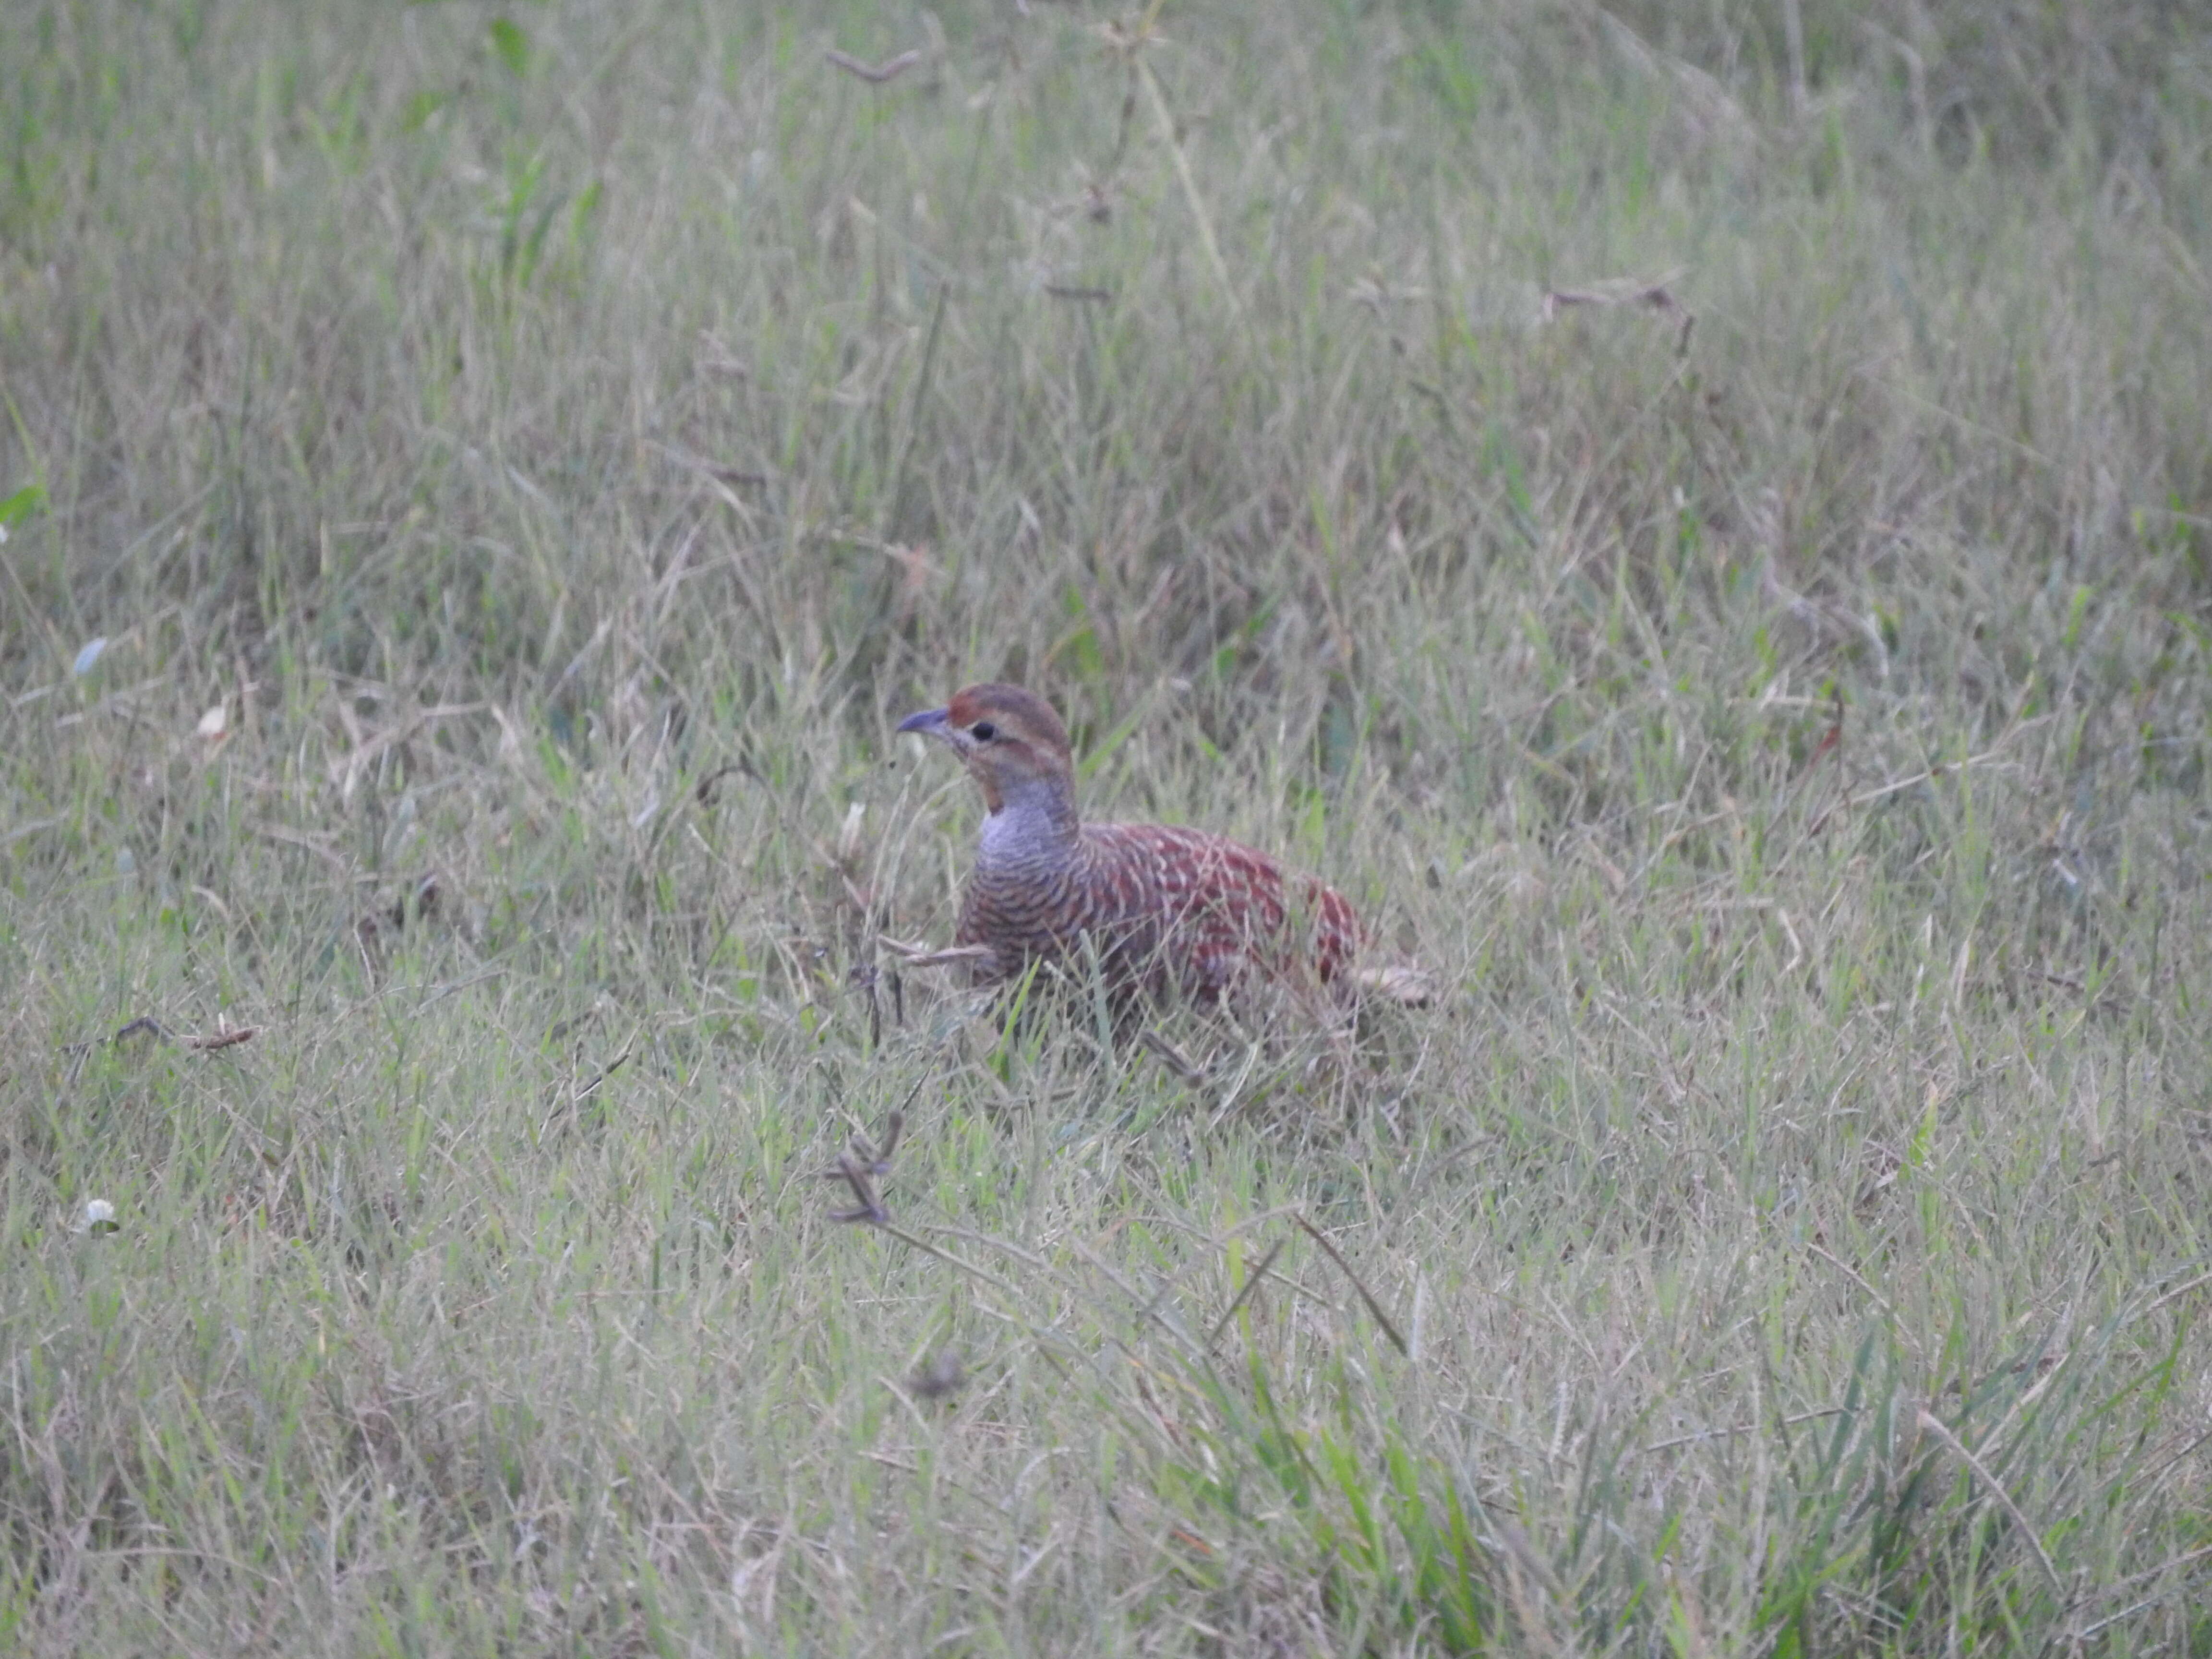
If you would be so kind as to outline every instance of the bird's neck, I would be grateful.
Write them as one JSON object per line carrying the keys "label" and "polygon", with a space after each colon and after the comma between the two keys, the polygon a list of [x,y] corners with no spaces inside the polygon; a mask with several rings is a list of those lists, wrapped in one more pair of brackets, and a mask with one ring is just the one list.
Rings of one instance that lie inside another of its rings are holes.
{"label": "bird's neck", "polygon": [[978,868],[985,873],[1032,870],[1060,866],[1076,857],[1080,843],[1080,827],[1072,781],[1065,776],[1044,775],[1024,778],[998,793],[981,828]]}

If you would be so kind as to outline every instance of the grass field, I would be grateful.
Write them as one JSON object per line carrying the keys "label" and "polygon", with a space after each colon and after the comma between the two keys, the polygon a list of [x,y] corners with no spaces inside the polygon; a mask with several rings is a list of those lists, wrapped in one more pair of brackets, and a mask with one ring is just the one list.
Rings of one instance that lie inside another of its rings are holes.
{"label": "grass field", "polygon": [[[31,1654],[2212,1654],[2212,38],[2193,7],[2142,0],[1158,5],[615,5],[21,0],[0,14],[0,1648]],[[1282,853],[1344,889],[1444,990],[1430,1009],[1370,1011],[1357,1036],[1160,1015],[1196,1081],[1067,1004],[1010,1031],[880,939],[945,942],[979,807],[955,768],[891,726],[976,678],[1024,679],[1067,714],[1097,813],[1203,823]],[[825,1168],[904,1109],[874,1227]]]}

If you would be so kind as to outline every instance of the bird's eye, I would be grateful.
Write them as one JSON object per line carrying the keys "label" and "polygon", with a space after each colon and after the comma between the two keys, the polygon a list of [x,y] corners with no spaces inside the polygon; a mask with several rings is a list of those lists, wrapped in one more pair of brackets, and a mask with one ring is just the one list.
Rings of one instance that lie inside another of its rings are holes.
{"label": "bird's eye", "polygon": [[979,742],[988,743],[997,736],[997,731],[993,723],[987,720],[976,722],[970,729],[972,736]]}

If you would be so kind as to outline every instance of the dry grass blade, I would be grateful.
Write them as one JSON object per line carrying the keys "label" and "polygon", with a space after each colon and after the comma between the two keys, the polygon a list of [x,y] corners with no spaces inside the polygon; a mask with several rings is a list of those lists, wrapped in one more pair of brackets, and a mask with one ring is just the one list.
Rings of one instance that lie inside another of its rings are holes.
{"label": "dry grass blade", "polygon": [[1947,1425],[1923,1407],[1917,1410],[1917,1421],[1923,1430],[1931,1434],[1966,1463],[1996,1502],[2005,1510],[2021,1537],[2028,1545],[2060,1608],[2066,1609],[2070,1606],[2066,1590],[2057,1568],[2038,1534],[1996,1479]]}
{"label": "dry grass blade", "polygon": [[[1199,233],[1200,245],[1231,316],[1242,323],[1244,311],[1221,250],[1206,204],[1194,175],[1187,150],[1150,64],[1141,57],[1132,57],[1133,71],[1143,88],[1154,114],[1161,142],[1168,150]],[[1140,38],[1150,34],[1152,19],[1159,8],[1155,4],[1140,33]]]}
{"label": "dry grass blade", "polygon": [[1287,1244],[1287,1240],[1278,1240],[1249,1271],[1244,1284],[1211,1331],[1205,1346],[1209,1352],[1217,1346],[1240,1311],[1256,1291],[1261,1281]]}
{"label": "dry grass blade", "polygon": [[2002,764],[1999,757],[2016,736],[2049,722],[2049,715],[2022,721],[2002,735],[1989,749],[1952,764],[1936,763],[1908,775],[1851,796],[1847,804],[1855,809],[1948,775],[1954,775]]}
{"label": "dry grass blade", "polygon": [[1379,1302],[1328,1239],[1303,1213],[1293,1215],[1296,1224],[1314,1240],[1337,1266],[1358,1294],[1370,1314],[1394,1346],[1403,1354],[1410,1355],[1409,1346]]}
{"label": "dry grass blade", "polygon": [[[879,1170],[887,1169],[898,1144],[904,1125],[903,1109],[895,1109],[889,1115],[880,1145],[874,1152],[874,1165]],[[917,1093],[921,1085],[916,1085]]]}
{"label": "dry grass blade", "polygon": [[[1636,1455],[1641,1455],[1703,1443],[1712,1439],[1759,1432],[1765,1427],[1765,1424],[1751,1423],[1711,1429],[1648,1443],[1637,1449]],[[1816,1411],[1787,1415],[1781,1420],[1785,1426],[1795,1426],[1844,1414],[1844,1407],[1829,1407]]]}
{"label": "dry grass blade", "polygon": [[2142,1310],[2142,1316],[2148,1316],[2206,1286],[2212,1284],[2212,1271],[2191,1278],[2160,1295]]}
{"label": "dry grass blade", "polygon": [[1158,1031],[1148,1026],[1140,1030],[1139,1039],[1141,1045],[1158,1058],[1185,1085],[1194,1088],[1202,1085],[1209,1074],[1206,1066],[1192,1059],[1180,1048]]}
{"label": "dry grass blade", "polygon": [[[561,6],[161,5],[0,5],[0,1159],[3,1163],[0,1625],[36,1653],[575,1650],[1322,1654],[2069,1651],[2199,1657],[2212,1590],[2204,1181],[2212,1056],[2212,107],[2172,1],[1859,7],[1237,4],[930,9]],[[1010,989],[957,922],[988,800],[888,726],[975,682],[1027,684],[1067,723],[1093,819],[1217,831],[1356,896],[1369,945],[1214,1012],[1121,1007],[1088,956]]]}
{"label": "dry grass blade", "polygon": [[825,59],[833,65],[871,84],[880,85],[893,80],[921,60],[923,54],[917,49],[909,49],[880,63],[872,64],[839,50],[832,49],[825,52]]}

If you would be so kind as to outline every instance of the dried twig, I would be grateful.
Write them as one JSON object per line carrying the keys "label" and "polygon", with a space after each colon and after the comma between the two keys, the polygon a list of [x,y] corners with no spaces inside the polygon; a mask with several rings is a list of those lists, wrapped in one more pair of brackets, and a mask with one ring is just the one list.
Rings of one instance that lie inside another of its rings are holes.
{"label": "dried twig", "polygon": [[1437,990],[1433,977],[1425,970],[1412,964],[1398,963],[1358,968],[1352,975],[1353,983],[1359,992],[1410,1007],[1425,1007],[1436,1000]]}
{"label": "dried twig", "polygon": [[634,1040],[587,1082],[555,1106],[540,1126],[540,1136],[550,1134],[555,1127],[573,1115],[582,1103],[597,1093],[606,1080],[624,1066],[632,1056],[635,1047]]}
{"label": "dried twig", "polygon": [[605,1081],[627,1063],[634,1051],[634,1044],[628,1046],[572,1097],[571,1105],[579,1105],[596,1093]]}
{"label": "dried twig", "polygon": [[969,945],[935,949],[922,944],[899,940],[887,934],[878,934],[878,942],[909,968],[928,969],[970,963],[988,972],[996,963],[996,951],[987,945]]}
{"label": "dried twig", "polygon": [[1677,301],[1663,283],[1609,283],[1590,289],[1548,290],[1543,298],[1542,316],[1547,322],[1555,319],[1562,312],[1573,308],[1629,307],[1644,309],[1679,320],[1680,326],[1676,346],[1677,356],[1686,356],[1696,316]]}
{"label": "dried twig", "polygon": [[183,1041],[186,1048],[204,1052],[228,1048],[250,1041],[258,1035],[259,1027],[243,1026],[222,1030],[213,1035],[185,1036]]}

